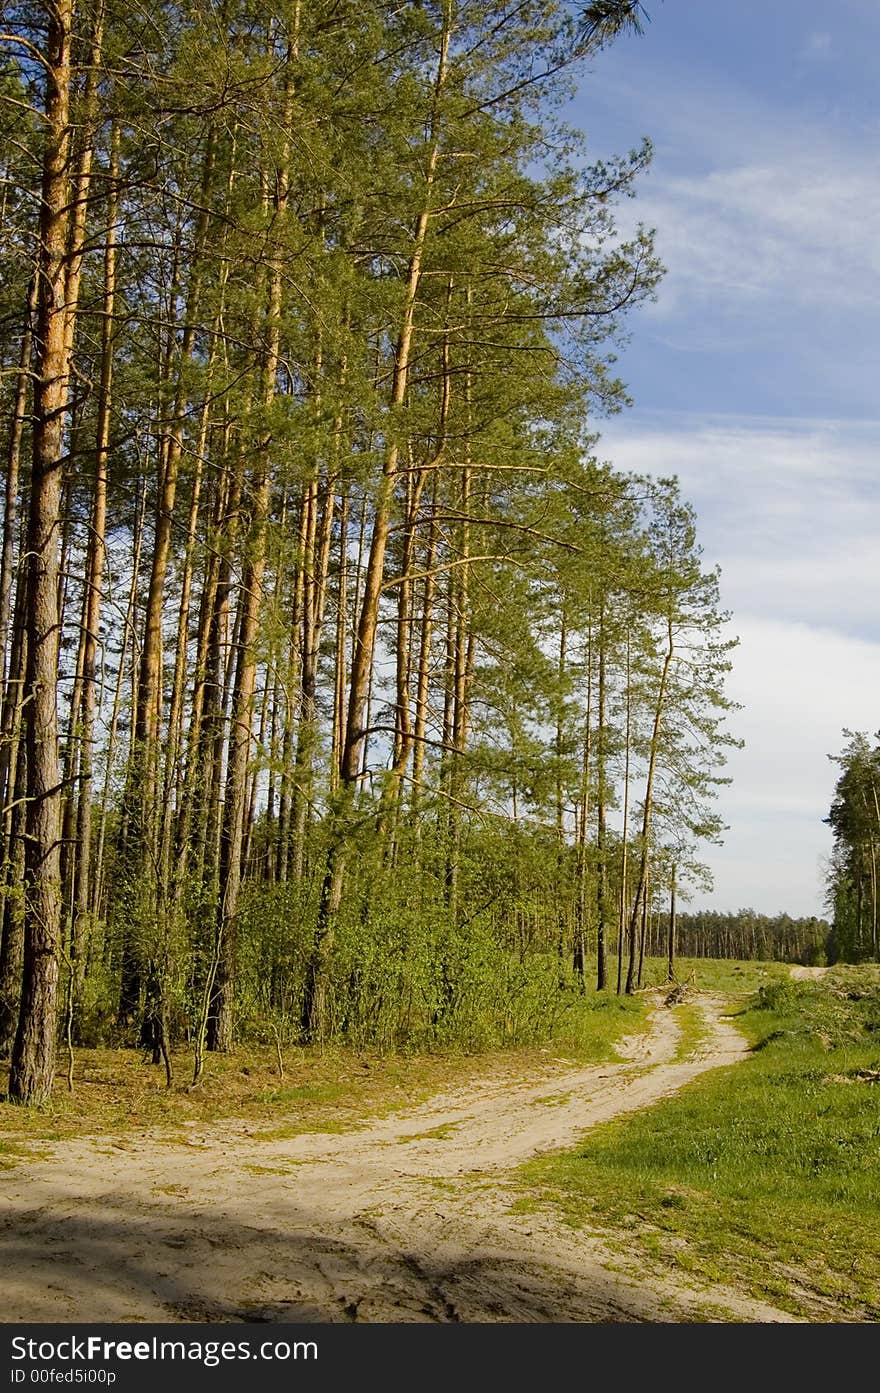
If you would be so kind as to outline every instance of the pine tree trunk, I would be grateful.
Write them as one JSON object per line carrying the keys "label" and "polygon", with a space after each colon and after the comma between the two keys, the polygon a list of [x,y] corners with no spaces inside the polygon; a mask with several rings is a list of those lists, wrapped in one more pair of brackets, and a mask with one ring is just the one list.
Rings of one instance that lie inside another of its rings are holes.
{"label": "pine tree trunk", "polygon": [[[34,275],[30,283],[21,347],[7,457],[2,543],[2,556],[0,560],[0,686],[5,687],[9,669],[9,627],[13,574],[13,561],[22,441],[30,379],[30,368],[32,348],[32,321],[37,305],[38,277]],[[0,803],[4,800],[8,775],[4,774],[0,779]]]}
{"label": "pine tree trunk", "polygon": [[671,871],[670,894],[670,902],[667,943],[667,976],[669,981],[674,981],[675,977],[674,967],[676,946],[676,878],[677,868],[674,862]]}
{"label": "pine tree trunk", "polygon": [[432,488],[431,517],[425,554],[425,571],[420,638],[417,665],[415,708],[415,721],[413,735],[413,785],[411,805],[412,815],[418,829],[422,788],[428,715],[428,703],[430,680],[430,662],[433,630],[436,577],[434,570],[438,538],[437,509],[438,473],[435,468]]}
{"label": "pine tree trunk", "polygon": [[587,893],[587,838],[590,801],[590,771],[592,756],[593,655],[592,625],[590,622],[587,634],[586,663],[586,685],[581,766],[581,780],[578,803],[577,860],[577,886],[575,908],[575,937],[573,959],[573,969],[581,984],[585,984],[586,966]]}
{"label": "pine tree trunk", "polygon": [[[104,570],[108,456],[110,435],[113,358],[113,323],[116,289],[116,224],[118,200],[119,130],[115,126],[111,137],[110,190],[105,238],[104,283],[101,338],[101,373],[98,401],[95,451],[95,474],[87,556],[81,632],[81,658],[78,664],[78,685],[71,699],[71,743],[78,745],[78,759],[71,760],[71,767],[78,772],[79,782],[77,798],[71,893],[71,921],[70,944],[71,972],[78,953],[78,943],[89,906],[92,829],[92,750],[96,704],[97,653]],[[73,790],[67,793],[73,806]]]}
{"label": "pine tree trunk", "polygon": [[[255,648],[262,598],[270,488],[269,454],[273,441],[270,433],[259,443],[250,489],[253,504],[242,579],[234,681],[231,704],[229,749],[220,841],[219,880],[215,949],[207,989],[211,1001],[205,1030],[208,1050],[225,1052],[231,1050],[233,1035],[233,988],[236,933],[248,799],[248,775],[253,737],[254,699],[257,661]],[[274,400],[280,354],[283,270],[280,252],[275,252],[270,266],[267,317],[266,350],[263,366],[261,404],[268,409]],[[281,243],[288,206],[290,145],[287,135],[275,175],[276,187],[274,202],[276,237]],[[288,132],[292,116],[293,88],[290,84],[285,94],[283,130]],[[294,32],[287,58],[289,72],[298,36]]]}
{"label": "pine tree trunk", "polygon": [[347,487],[342,492],[340,502],[337,583],[337,611],[335,641],[334,682],[334,712],[329,787],[332,796],[338,788],[341,754],[345,741],[345,693],[347,678],[347,664],[346,649],[348,614],[348,554],[349,495]]}
{"label": "pine tree trunk", "polygon": [[606,640],[604,617],[604,600],[600,603],[598,645],[597,777],[596,788],[597,820],[597,838],[596,842],[597,870],[597,990],[604,990],[607,985],[606,947],[607,917],[606,809],[607,786],[606,753]]}
{"label": "pine tree trunk", "polygon": [[123,634],[104,756],[104,780],[98,808],[98,832],[95,852],[90,901],[90,912],[96,918],[105,916],[105,879],[104,870],[107,827],[110,798],[110,788],[116,752],[119,719],[129,646],[132,650],[131,669],[133,678],[136,665],[136,608],[146,504],[146,491],[144,488],[137,499],[133,527],[131,573],[123,626]]}
{"label": "pine tree trunk", "polygon": [[642,825],[639,876],[629,922],[629,957],[625,992],[631,995],[635,985],[638,928],[642,907],[647,895],[648,874],[653,803],[653,791],[659,747],[660,728],[665,706],[665,696],[669,673],[674,654],[673,629],[671,619],[667,625],[667,643],[655,707],[645,791]]}
{"label": "pine tree trunk", "polygon": [[6,831],[7,860],[4,867],[3,930],[0,948],[0,1058],[8,1058],[14,1041],[20,1007],[24,945],[24,916],[23,887],[25,866],[23,833],[25,820],[26,760],[23,742],[18,739],[14,764],[14,800]]}
{"label": "pine tree trunk", "polygon": [[153,542],[133,724],[134,755],[127,797],[128,826],[126,854],[133,867],[143,866],[147,846],[155,847],[157,805],[158,747],[162,701],[163,615],[166,576],[183,441],[186,400],[186,371],[195,346],[196,316],[201,296],[202,260],[208,227],[208,205],[213,178],[216,136],[212,130],[204,153],[200,200],[200,211],[196,227],[176,389],[160,463]]}
{"label": "pine tree trunk", "polygon": [[72,0],[58,0],[47,13],[46,84],[37,330],[35,334],[33,460],[27,543],[26,663],[24,725],[27,765],[27,797],[25,864],[24,959],[21,1004],[9,1078],[9,1100],[21,1103],[42,1103],[50,1095],[54,1076],[56,1016],[61,920],[60,853],[60,788],[57,743],[58,607],[58,540],[65,419],[69,381],[68,319],[75,307],[66,300],[66,255],[70,226],[69,175]]}
{"label": "pine tree trunk", "polygon": [[626,921],[626,910],[628,889],[629,815],[632,713],[631,668],[631,636],[628,628],[626,643],[626,691],[624,793],[622,828],[622,845],[621,878],[617,941],[617,967],[616,991],[619,996],[622,990],[622,975],[623,949]]}

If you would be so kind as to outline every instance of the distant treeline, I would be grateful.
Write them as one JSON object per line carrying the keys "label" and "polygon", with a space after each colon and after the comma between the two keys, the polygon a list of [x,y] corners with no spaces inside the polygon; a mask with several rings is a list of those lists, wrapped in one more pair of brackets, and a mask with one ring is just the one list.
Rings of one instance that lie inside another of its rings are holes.
{"label": "distant treeline", "polygon": [[[676,923],[677,953],[683,957],[699,957],[787,961],[811,965],[825,963],[831,926],[826,920],[814,917],[794,918],[784,913],[774,916],[763,915],[748,908],[734,912],[723,913],[714,911],[678,914]],[[649,953],[662,955],[668,927],[661,921],[653,927],[657,943],[649,947]]]}

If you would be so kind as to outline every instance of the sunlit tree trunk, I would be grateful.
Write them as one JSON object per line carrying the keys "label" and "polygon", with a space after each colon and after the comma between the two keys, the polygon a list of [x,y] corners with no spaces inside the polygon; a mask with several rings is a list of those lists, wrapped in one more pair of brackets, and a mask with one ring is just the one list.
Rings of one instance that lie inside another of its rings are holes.
{"label": "sunlit tree trunk", "polygon": [[639,874],[629,922],[629,956],[625,993],[630,994],[634,991],[636,974],[637,938],[640,918],[647,894],[654,783],[656,771],[662,718],[664,713],[667,684],[674,653],[673,627],[671,618],[667,623],[667,641],[655,706],[646,780],[642,821]]}
{"label": "sunlit tree trunk", "polygon": [[608,913],[606,844],[607,822],[606,808],[607,786],[606,754],[607,748],[606,705],[606,638],[604,601],[600,601],[598,639],[597,739],[596,744],[597,769],[596,786],[597,829],[596,840],[597,872],[596,902],[597,912],[597,990],[605,990],[607,983],[606,942]]}
{"label": "sunlit tree trunk", "polygon": [[60,850],[60,785],[57,744],[57,693],[59,634],[58,589],[58,535],[69,373],[68,320],[75,307],[66,298],[66,258],[70,228],[69,170],[72,0],[59,0],[48,9],[45,61],[46,100],[44,124],[37,321],[34,350],[33,459],[27,542],[26,661],[23,717],[27,764],[27,799],[25,865],[24,957],[21,1005],[10,1070],[9,1098],[18,1103],[40,1103],[49,1097],[54,1076],[57,991],[61,921]]}
{"label": "sunlit tree trunk", "polygon": [[[235,674],[231,699],[229,749],[220,839],[219,892],[215,948],[206,989],[210,1003],[205,1042],[212,1051],[229,1051],[233,1037],[233,989],[236,933],[248,799],[248,775],[253,739],[254,699],[257,664],[256,643],[262,601],[271,478],[269,464],[272,436],[270,430],[258,444],[250,488],[252,507],[249,533],[246,544],[235,652]],[[274,251],[270,265],[260,405],[268,411],[274,401],[280,354],[283,275],[283,265],[280,249]],[[292,115],[293,89],[291,82],[286,92],[282,124],[284,143],[275,178],[274,211],[275,238],[281,244],[288,207],[290,146],[288,134]],[[292,64],[298,35],[294,32],[287,57],[288,73]],[[198,1081],[200,1058],[197,1041],[194,1077]]]}

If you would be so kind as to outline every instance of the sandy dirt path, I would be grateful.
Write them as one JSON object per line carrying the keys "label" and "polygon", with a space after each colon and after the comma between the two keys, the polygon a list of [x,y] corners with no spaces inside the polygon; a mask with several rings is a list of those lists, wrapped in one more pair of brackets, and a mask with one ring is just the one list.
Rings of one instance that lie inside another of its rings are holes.
{"label": "sandy dirt path", "polygon": [[692,1287],[666,1276],[648,1279],[592,1234],[569,1230],[552,1214],[512,1214],[511,1169],[532,1155],[569,1146],[599,1122],[649,1106],[705,1071],[740,1059],[747,1047],[722,1013],[723,1001],[701,997],[707,1028],[705,1041],[692,1057],[678,1060],[675,1013],[658,1005],[647,1034],[624,1043],[621,1062],[573,1070],[552,1069],[541,1079],[478,1082],[345,1134],[302,1134],[279,1140],[261,1137],[259,1127],[221,1122],[213,1132],[194,1125],[183,1142],[147,1132],[62,1144],[0,1176],[0,1299],[4,1320],[211,1321],[605,1321],[694,1319],[711,1307],[722,1318],[751,1321],[790,1320],[785,1314],[723,1288]]}
{"label": "sandy dirt path", "polygon": [[814,980],[823,977],[830,969],[825,966],[812,966],[792,965],[790,968],[790,975],[792,979],[800,981],[803,980]]}

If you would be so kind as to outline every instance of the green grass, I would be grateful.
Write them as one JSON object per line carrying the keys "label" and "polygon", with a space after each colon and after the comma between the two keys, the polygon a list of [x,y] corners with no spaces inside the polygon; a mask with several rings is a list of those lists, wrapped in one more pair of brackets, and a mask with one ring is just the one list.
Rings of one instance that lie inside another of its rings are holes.
{"label": "green grass", "polygon": [[552,1042],[555,1051],[579,1062],[602,1062],[614,1058],[614,1046],[621,1038],[646,1031],[648,1024],[648,1004],[640,997],[617,996],[612,993],[588,993],[582,1000],[581,1008],[573,1013],[567,1030],[554,1038]]}
{"label": "green grass", "polygon": [[558,1203],[569,1222],[612,1230],[633,1251],[701,1279],[725,1281],[813,1320],[879,1319],[880,1311],[880,968],[837,970],[820,982],[794,983],[774,973],[753,1001],[741,1004],[737,1021],[755,1047],[747,1061],[712,1073],[650,1111],[597,1128],[576,1151],[531,1163],[521,1173],[532,1196]]}
{"label": "green grass", "polygon": [[705,1016],[696,1001],[687,999],[674,1008],[676,1021],[680,1032],[675,1054],[676,1061],[687,1059],[698,1051],[708,1038],[708,1033]]}
{"label": "green grass", "polygon": [[19,1142],[13,1142],[6,1140],[0,1140],[0,1170],[12,1169],[18,1165],[23,1159],[30,1158],[33,1154],[32,1148]]}
{"label": "green grass", "polygon": [[[761,985],[787,978],[789,970],[787,965],[775,962],[730,960],[697,958],[682,958],[675,961],[675,975],[678,982],[694,984],[698,990],[731,994],[748,994],[758,990]],[[667,980],[667,960],[663,958],[646,958],[643,976],[646,984],[663,986]]]}
{"label": "green grass", "polygon": [[396,1139],[398,1144],[408,1144],[416,1141],[427,1140],[447,1140],[454,1136],[459,1124],[453,1123],[439,1125],[431,1129],[402,1136]]}

